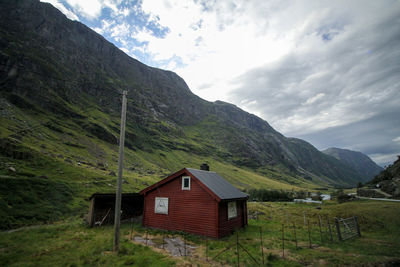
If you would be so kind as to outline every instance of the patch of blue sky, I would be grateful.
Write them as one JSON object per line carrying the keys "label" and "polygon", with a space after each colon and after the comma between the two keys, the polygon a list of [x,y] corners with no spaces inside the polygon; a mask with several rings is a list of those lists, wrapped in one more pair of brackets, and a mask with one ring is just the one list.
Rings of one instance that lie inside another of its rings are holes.
{"label": "patch of blue sky", "polygon": [[141,1],[123,1],[119,4],[115,3],[115,7],[103,6],[100,13],[95,17],[88,17],[81,13],[72,6],[70,6],[66,0],[61,2],[65,7],[76,14],[81,22],[91,28],[99,32],[105,38],[121,49],[129,55],[148,65],[162,68],[181,67],[185,66],[181,58],[175,55],[169,59],[163,60],[155,60],[153,55],[146,49],[149,41],[141,40],[136,40],[133,36],[139,32],[145,31],[157,38],[165,38],[169,32],[169,28],[161,25],[158,17],[153,17],[143,11],[141,7]]}
{"label": "patch of blue sky", "polygon": [[[85,16],[73,7],[69,5],[67,1],[63,0],[65,1],[60,1],[65,7],[76,15],[82,23],[88,26],[93,29],[97,28],[100,29],[103,27],[103,21],[114,21],[115,25],[125,23],[133,27],[133,29],[141,30],[145,29],[150,32],[156,37],[160,38],[164,38],[169,31],[169,28],[163,26],[159,23],[157,18],[152,19],[149,14],[144,13],[141,7],[141,1],[123,1],[117,5],[116,4],[117,12],[111,8],[107,6],[103,6],[98,17],[92,18]],[[124,13],[125,9],[129,12]]]}
{"label": "patch of blue sky", "polygon": [[344,30],[344,24],[336,23],[328,25],[324,25],[318,28],[316,32],[317,35],[321,37],[322,41],[327,42],[331,41]]}
{"label": "patch of blue sky", "polygon": [[144,57],[146,57],[147,62],[146,64],[151,66],[168,70],[173,70],[186,67],[188,65],[183,62],[182,58],[176,55],[174,55],[171,57],[167,59],[161,60],[154,60],[154,58],[153,57],[149,57],[149,55],[144,55]]}
{"label": "patch of blue sky", "polygon": [[198,4],[202,7],[202,11],[209,12],[213,10],[215,3],[216,5],[216,0],[194,0],[195,3]]}

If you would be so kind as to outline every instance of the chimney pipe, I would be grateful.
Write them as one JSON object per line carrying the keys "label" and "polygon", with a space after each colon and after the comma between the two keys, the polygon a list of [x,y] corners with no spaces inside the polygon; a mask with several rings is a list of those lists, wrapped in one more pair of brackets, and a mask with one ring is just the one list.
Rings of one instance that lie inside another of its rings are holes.
{"label": "chimney pipe", "polygon": [[203,163],[200,167],[201,170],[205,171],[209,171],[210,170],[209,166],[205,163]]}

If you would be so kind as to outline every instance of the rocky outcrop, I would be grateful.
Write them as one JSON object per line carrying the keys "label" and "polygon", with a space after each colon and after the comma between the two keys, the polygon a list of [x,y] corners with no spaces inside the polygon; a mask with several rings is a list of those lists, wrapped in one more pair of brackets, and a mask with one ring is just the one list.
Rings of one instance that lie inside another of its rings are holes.
{"label": "rocky outcrop", "polygon": [[373,180],[366,184],[366,187],[373,188],[377,188],[383,192],[391,197],[400,199],[400,155],[398,158],[392,165],[390,165],[380,173],[375,176]]}

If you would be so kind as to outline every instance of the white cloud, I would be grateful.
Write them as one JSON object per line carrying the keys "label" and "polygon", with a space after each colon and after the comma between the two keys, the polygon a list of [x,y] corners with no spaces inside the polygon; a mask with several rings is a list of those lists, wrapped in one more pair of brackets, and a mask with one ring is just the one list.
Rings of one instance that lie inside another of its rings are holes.
{"label": "white cloud", "polygon": [[[399,67],[395,62],[399,60],[399,56],[397,46],[399,31],[395,26],[399,20],[400,10],[399,4],[390,7],[384,3],[379,8],[375,2],[367,2],[358,8],[359,2],[351,2],[349,7],[345,7],[341,1],[331,5],[326,5],[321,9],[309,7],[307,1],[297,14],[302,13],[305,7],[312,12],[301,15],[302,21],[291,20],[293,28],[297,28],[294,40],[295,44],[288,53],[273,63],[267,63],[260,67],[247,70],[245,74],[233,80],[237,86],[237,90],[231,91],[229,100],[252,112],[257,111],[280,132],[292,135],[304,134],[331,127],[343,125],[369,118],[380,113],[385,109],[395,110],[399,97],[398,87],[400,83],[398,76]],[[258,105],[239,104],[242,98],[260,100]],[[376,12],[378,7],[381,12]],[[285,11],[290,11],[290,7]]]}
{"label": "white cloud", "polygon": [[121,48],[121,50],[127,54],[131,53],[130,52],[127,48]]}
{"label": "white cloud", "polygon": [[396,160],[397,160],[398,153],[394,154],[387,154],[375,153],[377,154],[373,154],[369,155],[370,158],[379,165],[383,167],[391,164]]}
{"label": "white cloud", "polygon": [[41,0],[41,2],[46,2],[51,4],[58,9],[65,15],[70,19],[72,20],[79,21],[79,19],[77,15],[65,7],[63,4],[56,0]]}
{"label": "white cloud", "polygon": [[67,3],[71,6],[76,9],[76,11],[83,15],[84,16],[89,19],[93,19],[99,16],[101,12],[102,8],[102,2],[99,0],[66,0]]}
{"label": "white cloud", "polygon": [[303,102],[302,105],[310,105],[314,103],[325,96],[325,93],[318,93],[318,94],[307,99],[306,102]]}
{"label": "white cloud", "polygon": [[111,20],[102,20],[101,23],[101,27],[94,27],[93,29],[100,34],[111,33],[112,33],[112,28],[114,24],[115,26],[115,22]]}
{"label": "white cloud", "polygon": [[[173,69],[185,79],[193,91],[208,100],[227,99],[227,93],[235,86],[231,84],[231,78],[241,74],[247,70],[278,59],[292,48],[294,44],[293,38],[294,32],[286,35],[278,36],[278,31],[270,30],[269,34],[260,34],[260,24],[267,24],[261,19],[252,20],[253,15],[257,10],[257,5],[248,4],[247,1],[218,1],[207,11],[198,3],[183,1],[152,1],[143,1],[142,7],[143,11],[149,14],[152,19],[161,25],[169,28],[169,33],[163,38],[158,38],[148,31],[144,30],[135,36],[138,40],[149,41],[147,51],[153,55],[155,61],[169,60],[177,57],[181,59],[184,65]],[[202,88],[205,81],[213,81],[212,86],[206,89]]]}
{"label": "white cloud", "polygon": [[102,0],[104,1],[103,4],[104,6],[109,8],[116,14],[120,13],[119,12],[119,10],[116,3],[114,1],[108,0]]}
{"label": "white cloud", "polygon": [[392,141],[398,143],[400,143],[400,136],[397,137],[392,140]]}
{"label": "white cloud", "polygon": [[[119,24],[115,24],[110,27],[109,28],[111,35],[111,37],[116,37],[125,39],[127,35],[128,36],[130,34],[131,30],[130,26],[125,22]],[[119,39],[118,41],[120,41]]]}
{"label": "white cloud", "polygon": [[130,14],[131,11],[127,8],[125,8],[120,10],[119,9],[119,13],[126,17]]}

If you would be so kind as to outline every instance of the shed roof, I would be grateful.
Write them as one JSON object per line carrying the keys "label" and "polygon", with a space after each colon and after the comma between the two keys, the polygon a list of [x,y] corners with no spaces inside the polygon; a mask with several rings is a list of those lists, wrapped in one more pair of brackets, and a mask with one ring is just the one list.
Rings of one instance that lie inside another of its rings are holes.
{"label": "shed roof", "polygon": [[203,187],[219,201],[225,200],[242,199],[247,199],[248,195],[240,191],[223,178],[216,173],[209,171],[205,171],[189,168],[184,168],[170,175],[166,178],[140,191],[140,194],[146,194],[151,191],[156,189],[169,182],[183,175],[190,175],[199,181],[202,187]]}
{"label": "shed roof", "polygon": [[215,172],[199,170],[190,168],[185,168],[202,183],[207,187],[216,195],[222,200],[237,199],[246,198],[249,196],[242,192],[235,187]]}
{"label": "shed roof", "polygon": [[[115,200],[116,194],[117,193],[93,193],[89,198],[90,201],[93,198],[114,198]],[[141,195],[138,193],[122,193],[121,196],[124,197],[138,197]]]}

